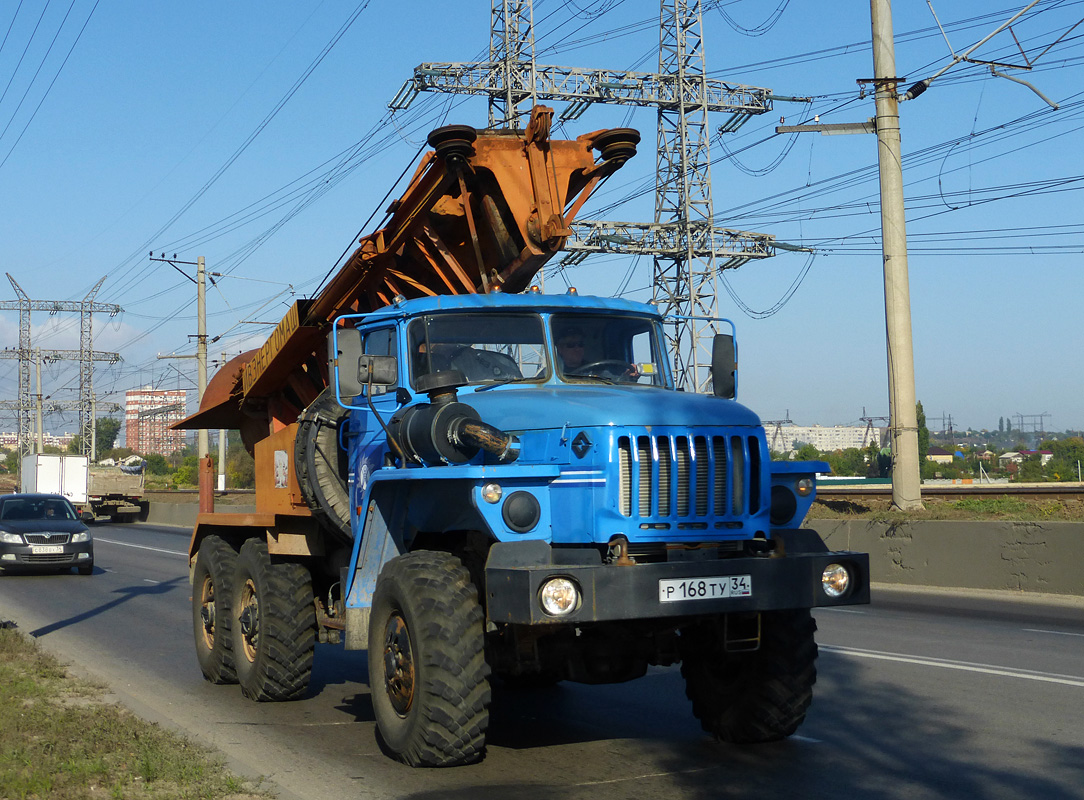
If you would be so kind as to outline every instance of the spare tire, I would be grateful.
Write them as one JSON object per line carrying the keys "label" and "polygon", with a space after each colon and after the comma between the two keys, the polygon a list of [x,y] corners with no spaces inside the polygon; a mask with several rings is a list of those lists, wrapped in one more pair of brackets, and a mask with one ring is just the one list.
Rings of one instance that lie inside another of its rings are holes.
{"label": "spare tire", "polygon": [[302,494],[317,520],[332,534],[351,540],[350,508],[347,481],[349,469],[346,450],[340,446],[340,433],[346,422],[348,411],[337,403],[333,387],[327,387],[319,396],[299,417],[297,436],[294,449],[295,470]]}

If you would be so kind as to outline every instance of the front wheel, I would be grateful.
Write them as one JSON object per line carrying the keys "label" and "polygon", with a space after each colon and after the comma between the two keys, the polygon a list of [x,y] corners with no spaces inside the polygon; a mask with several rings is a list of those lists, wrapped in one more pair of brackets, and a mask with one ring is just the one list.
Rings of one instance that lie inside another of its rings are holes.
{"label": "front wheel", "polygon": [[375,589],[369,628],[369,666],[370,688],[379,734],[390,753],[410,766],[454,766],[478,761],[483,758],[491,697],[484,651],[484,621],[477,591],[460,559],[443,552],[418,551],[393,559],[384,566]]}
{"label": "front wheel", "polygon": [[724,626],[723,621],[693,627],[681,632],[686,648],[681,669],[686,682],[686,693],[703,728],[720,740],[733,743],[759,743],[775,741],[792,735],[803,721],[811,702],[816,676],[815,663],[817,648],[814,637],[816,625],[808,609],[762,612],[760,622],[760,646],[756,651],[727,652],[723,646]]}
{"label": "front wheel", "polygon": [[310,680],[314,655],[316,630],[315,604],[310,573],[303,565],[294,563],[272,563],[266,543],[257,539],[250,539],[241,547],[233,580],[231,611],[232,641],[237,678],[245,696],[258,701],[278,701],[298,699],[305,694]]}

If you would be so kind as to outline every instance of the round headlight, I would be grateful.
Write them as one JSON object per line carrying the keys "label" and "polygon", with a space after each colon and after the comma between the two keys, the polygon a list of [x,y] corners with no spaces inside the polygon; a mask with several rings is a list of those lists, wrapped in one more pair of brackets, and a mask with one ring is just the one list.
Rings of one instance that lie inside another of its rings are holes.
{"label": "round headlight", "polygon": [[822,573],[822,587],[826,595],[834,599],[842,597],[848,592],[851,586],[851,575],[845,567],[836,563],[827,566]]}
{"label": "round headlight", "polygon": [[539,599],[542,610],[548,615],[557,617],[566,616],[574,611],[579,607],[580,601],[579,591],[575,583],[570,578],[556,577],[550,579],[543,584],[539,594]]}
{"label": "round headlight", "polygon": [[482,498],[488,503],[494,504],[498,502],[502,496],[502,490],[499,484],[493,483],[487,483],[482,487],[481,492]]}

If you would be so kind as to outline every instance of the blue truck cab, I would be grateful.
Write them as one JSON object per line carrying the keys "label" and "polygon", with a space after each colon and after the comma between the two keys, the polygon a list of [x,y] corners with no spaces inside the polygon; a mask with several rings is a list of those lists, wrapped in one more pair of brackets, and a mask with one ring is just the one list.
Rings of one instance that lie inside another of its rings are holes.
{"label": "blue truck cab", "polygon": [[[369,314],[342,316],[329,340],[329,374],[345,418],[338,436],[347,460],[352,556],[341,576],[347,647],[367,647],[374,706],[381,735],[392,752],[409,764],[459,764],[482,757],[490,681],[509,687],[570,680],[596,684],[641,677],[649,665],[680,664],[694,712],[706,730],[727,741],[769,741],[795,732],[811,702],[816,648],[810,608],[869,602],[868,555],[829,551],[815,532],[801,529],[823,462],[772,461],[758,415],[735,401],[736,369],[732,336],[717,337],[713,396],[680,391],[671,374],[664,317],[655,306],[624,300],[533,292],[405,299]],[[458,713],[446,714],[449,692]]]}

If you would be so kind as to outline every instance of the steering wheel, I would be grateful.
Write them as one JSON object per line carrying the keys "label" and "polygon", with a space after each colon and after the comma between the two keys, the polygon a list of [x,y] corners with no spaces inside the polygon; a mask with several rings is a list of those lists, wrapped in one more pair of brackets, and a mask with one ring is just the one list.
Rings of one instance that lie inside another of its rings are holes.
{"label": "steering wheel", "polygon": [[569,371],[569,374],[574,375],[592,376],[605,378],[612,375],[615,379],[630,381],[635,379],[631,378],[631,374],[637,374],[631,363],[617,359],[605,359],[581,365]]}

